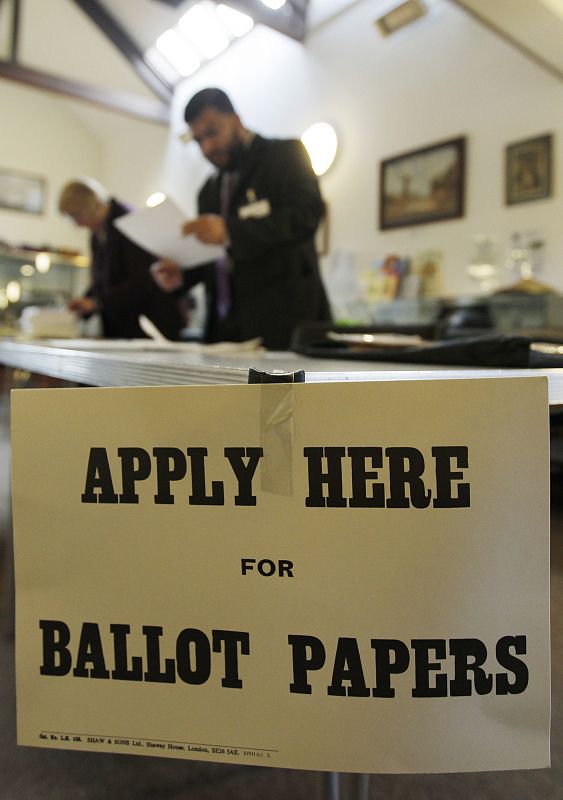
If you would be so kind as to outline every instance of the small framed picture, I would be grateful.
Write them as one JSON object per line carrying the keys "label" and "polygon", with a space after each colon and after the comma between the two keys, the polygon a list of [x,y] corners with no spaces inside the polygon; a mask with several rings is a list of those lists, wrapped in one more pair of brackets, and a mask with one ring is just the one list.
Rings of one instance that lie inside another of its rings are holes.
{"label": "small framed picture", "polygon": [[512,143],[506,147],[505,156],[505,203],[509,205],[550,197],[552,193],[552,159],[553,137],[551,133],[533,138]]}
{"label": "small framed picture", "polygon": [[0,168],[0,208],[36,214],[42,214],[45,209],[46,182],[43,177],[25,172]]}
{"label": "small framed picture", "polygon": [[465,138],[460,137],[401,154],[382,161],[380,165],[380,214],[379,225],[382,230],[441,221],[464,216]]}

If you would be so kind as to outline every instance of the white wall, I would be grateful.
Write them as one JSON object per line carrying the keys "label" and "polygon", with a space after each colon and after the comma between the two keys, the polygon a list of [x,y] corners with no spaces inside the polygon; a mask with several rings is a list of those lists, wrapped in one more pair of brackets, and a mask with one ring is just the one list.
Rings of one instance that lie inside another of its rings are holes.
{"label": "white wall", "polygon": [[0,208],[0,239],[14,245],[25,243],[40,246],[47,244],[57,247],[70,247],[88,253],[88,232],[78,228],[58,212],[58,196],[63,185],[72,178],[88,175],[98,179],[112,194],[134,205],[143,205],[147,197],[165,183],[165,158],[169,133],[165,126],[139,120],[4,80],[0,80],[0,105],[9,124],[3,125],[0,135],[1,147],[0,168],[18,170],[43,176],[47,184],[46,212],[40,216]]}
{"label": "white wall", "polygon": [[0,79],[0,104],[3,122],[0,137],[0,168],[11,170],[21,170],[45,177],[47,189],[45,214],[38,215],[0,208],[0,239],[14,245],[25,243],[37,246],[50,245],[84,250],[87,241],[84,232],[77,229],[58,213],[57,207],[59,191],[63,184],[73,176],[86,174],[99,175],[102,161],[102,150],[99,140],[51,94]]}
{"label": "white wall", "polygon": [[[433,1],[430,15],[385,40],[372,24],[383,8],[379,0],[360,0],[309,35],[304,47],[272,31],[257,28],[225,54],[182,83],[176,94],[168,153],[167,189],[187,203],[194,185],[200,184],[204,169],[194,143],[181,148],[176,135],[183,128],[182,114],[187,98],[205,85],[218,85],[230,93],[247,125],[264,134],[299,136],[312,121],[327,120],[339,131],[340,151],[332,170],[322,178],[322,191],[330,207],[331,250],[352,252],[360,270],[368,267],[372,261],[392,252],[411,256],[422,250],[439,249],[444,252],[444,290],[447,294],[476,292],[476,287],[464,272],[472,254],[475,234],[495,236],[501,265],[512,232],[537,230],[547,238],[546,266],[540,278],[563,291],[563,250],[561,188],[563,184],[563,158],[555,158],[555,197],[509,207],[503,205],[503,151],[506,143],[553,131],[557,149],[563,128],[563,87],[561,83],[444,0]],[[384,232],[378,230],[378,164],[384,158],[460,135],[468,137],[466,211],[462,219]]]}
{"label": "white wall", "polygon": [[149,195],[158,190],[165,181],[165,157],[169,135],[169,129],[161,124],[143,121],[109,111],[80,104],[75,101],[65,101],[72,105],[73,113],[79,116],[81,121],[97,138],[101,150],[99,179],[107,188],[109,192],[122,200],[135,206],[143,205]]}

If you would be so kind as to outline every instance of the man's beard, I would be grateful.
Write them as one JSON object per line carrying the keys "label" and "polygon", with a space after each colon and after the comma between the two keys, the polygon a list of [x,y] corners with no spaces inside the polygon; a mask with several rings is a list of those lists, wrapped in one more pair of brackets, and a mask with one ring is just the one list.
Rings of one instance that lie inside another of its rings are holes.
{"label": "man's beard", "polygon": [[243,141],[241,137],[233,142],[229,149],[227,163],[224,169],[227,171],[236,171],[240,166],[245,149]]}

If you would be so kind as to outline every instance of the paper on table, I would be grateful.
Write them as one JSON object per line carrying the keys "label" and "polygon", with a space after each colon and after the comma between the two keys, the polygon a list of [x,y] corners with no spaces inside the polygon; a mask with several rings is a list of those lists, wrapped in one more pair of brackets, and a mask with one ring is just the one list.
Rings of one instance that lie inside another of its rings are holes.
{"label": "paper on table", "polygon": [[154,207],[141,209],[122,216],[114,221],[115,226],[136,244],[160,257],[169,258],[179,263],[182,267],[187,268],[218,259],[224,254],[224,249],[218,245],[202,244],[194,235],[182,236],[181,227],[186,215],[168,198],[160,204]]}
{"label": "paper on table", "polygon": [[165,342],[169,341],[146,315],[140,313],[138,320],[142,330],[152,341]]}
{"label": "paper on table", "polygon": [[259,338],[238,342],[226,342],[208,343],[184,341],[157,340],[148,338],[130,339],[90,339],[86,338],[72,339],[52,339],[42,339],[41,344],[47,347],[58,347],[63,349],[92,351],[115,352],[126,351],[181,352],[215,356],[224,355],[233,356],[233,355],[263,352],[262,344]]}

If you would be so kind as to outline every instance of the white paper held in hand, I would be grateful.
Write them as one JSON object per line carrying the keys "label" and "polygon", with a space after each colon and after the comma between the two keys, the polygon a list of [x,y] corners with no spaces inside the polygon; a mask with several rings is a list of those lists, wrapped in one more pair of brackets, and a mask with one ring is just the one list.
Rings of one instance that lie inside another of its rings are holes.
{"label": "white paper held in hand", "polygon": [[114,221],[114,225],[133,242],[159,257],[173,259],[183,268],[195,267],[200,264],[216,260],[224,255],[224,248],[219,245],[204,244],[193,235],[183,236],[181,227],[187,217],[169,197],[157,206],[144,208],[122,216]]}

